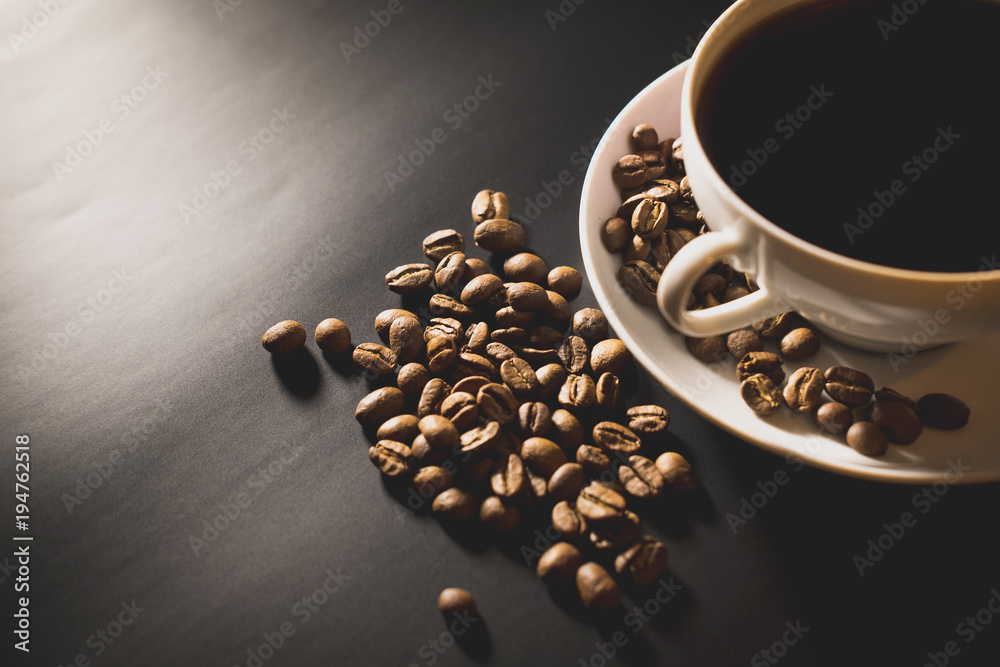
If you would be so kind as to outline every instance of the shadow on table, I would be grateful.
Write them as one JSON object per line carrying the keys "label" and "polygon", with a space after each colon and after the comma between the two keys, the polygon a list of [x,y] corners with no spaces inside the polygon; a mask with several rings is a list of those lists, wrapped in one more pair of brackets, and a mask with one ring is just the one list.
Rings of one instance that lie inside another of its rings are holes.
{"label": "shadow on table", "polygon": [[272,362],[275,370],[284,387],[295,396],[301,399],[307,399],[312,397],[317,393],[320,383],[320,369],[315,359],[310,351],[304,347],[288,354],[272,356]]}

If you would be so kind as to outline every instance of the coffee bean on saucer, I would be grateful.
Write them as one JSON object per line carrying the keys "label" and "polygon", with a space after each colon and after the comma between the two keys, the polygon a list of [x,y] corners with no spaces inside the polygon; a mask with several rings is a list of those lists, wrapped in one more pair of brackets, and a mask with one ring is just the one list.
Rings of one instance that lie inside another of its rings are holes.
{"label": "coffee bean on saucer", "polygon": [[726,340],[726,346],[733,358],[738,361],[743,359],[749,352],[758,352],[763,351],[763,344],[760,338],[755,332],[750,329],[740,329],[729,334]]}
{"label": "coffee bean on saucer", "polygon": [[791,331],[782,338],[780,344],[780,350],[782,355],[789,361],[800,361],[815,355],[820,350],[820,339],[811,329],[804,327],[800,327]]}
{"label": "coffee bean on saucer", "polygon": [[575,576],[577,588],[585,608],[606,611],[617,607],[621,601],[620,589],[618,585],[605,568],[594,562],[586,562],[577,569]]}
{"label": "coffee bean on saucer", "polygon": [[817,406],[813,412],[813,420],[820,429],[832,435],[839,435],[845,433],[853,423],[853,416],[850,407],[838,402],[833,401]]}
{"label": "coffee bean on saucer", "polygon": [[847,431],[847,444],[853,449],[864,455],[874,457],[883,455],[888,449],[888,440],[882,430],[872,422],[860,421],[851,425]]}
{"label": "coffee bean on saucer", "polygon": [[[639,304],[652,307],[656,305],[656,296],[657,286],[660,279],[660,272],[653,266],[642,260],[626,261],[619,269],[618,278],[619,282],[630,296]],[[649,254],[647,248],[645,254]]]}
{"label": "coffee bean on saucer", "polygon": [[967,424],[970,416],[970,409],[960,398],[944,393],[932,393],[921,397],[917,403],[917,410],[921,420],[928,426],[945,429],[954,429],[963,427]]}
{"label": "coffee bean on saucer", "polygon": [[902,402],[915,411],[918,411],[918,405],[914,400],[888,387],[884,387],[874,392],[874,396],[876,400],[893,400]]}
{"label": "coffee bean on saucer", "polygon": [[619,217],[611,217],[605,223],[602,229],[601,236],[601,240],[608,252],[616,254],[622,251],[632,236],[632,232],[630,223],[624,219]]}
{"label": "coffee bean on saucer", "polygon": [[902,402],[898,401],[877,401],[872,404],[869,413],[869,419],[884,432],[888,440],[894,444],[905,445],[910,444],[916,440],[923,430],[923,425],[917,413]]}
{"label": "coffee bean on saucer", "polygon": [[690,353],[697,359],[705,363],[713,363],[722,361],[726,356],[728,351],[726,341],[726,337],[720,335],[701,338],[689,337],[685,337],[685,344]]}
{"label": "coffee bean on saucer", "polygon": [[583,558],[581,552],[574,546],[567,542],[558,542],[545,551],[539,559],[536,569],[538,576],[548,583],[564,585],[573,580],[579,567],[583,564]]}
{"label": "coffee bean on saucer", "polygon": [[262,336],[262,345],[267,351],[278,355],[287,354],[303,347],[307,337],[304,327],[298,322],[291,320],[285,320],[270,327]]}
{"label": "coffee bean on saucer", "polygon": [[858,370],[842,366],[832,366],[825,371],[826,387],[827,394],[835,400],[853,407],[864,405],[869,401],[874,391],[874,383],[868,375]]}
{"label": "coffee bean on saucer", "polygon": [[748,406],[760,416],[767,416],[779,410],[784,403],[784,398],[781,390],[776,386],[772,380],[765,375],[757,373],[743,380],[740,387],[741,396]]}
{"label": "coffee bean on saucer", "polygon": [[636,236],[645,239],[652,239],[661,235],[666,228],[669,218],[669,206],[649,196],[645,196],[639,203],[633,212],[631,220],[631,227]]}
{"label": "coffee bean on saucer", "polygon": [[[648,259],[652,247],[651,240],[642,238],[633,234],[622,252],[622,258],[624,262],[645,261]],[[619,282],[623,284],[621,270],[620,268],[619,277]],[[654,282],[658,281],[660,277],[656,276]]]}
{"label": "coffee bean on saucer", "polygon": [[640,155],[631,154],[622,157],[615,165],[612,172],[612,177],[615,184],[620,188],[629,188],[638,186],[645,180],[645,163]]}
{"label": "coffee bean on saucer", "polygon": [[789,311],[753,324],[752,329],[762,338],[771,340],[783,338],[790,330],[799,326],[802,319],[798,314],[792,311]]}
{"label": "coffee bean on saucer", "polygon": [[801,367],[792,373],[783,391],[783,395],[787,406],[795,413],[803,413],[811,411],[820,403],[825,386],[825,379],[821,370],[817,368],[807,367]]}
{"label": "coffee bean on saucer", "polygon": [[783,361],[780,356],[773,353],[762,351],[748,352],[739,362],[737,366],[737,377],[740,382],[755,374],[762,374],[768,377],[776,385],[780,385],[785,378],[785,374],[782,368]]}
{"label": "coffee bean on saucer", "polygon": [[657,131],[651,125],[645,124],[640,124],[635,126],[632,132],[631,138],[633,150],[639,153],[656,149],[659,141]]}

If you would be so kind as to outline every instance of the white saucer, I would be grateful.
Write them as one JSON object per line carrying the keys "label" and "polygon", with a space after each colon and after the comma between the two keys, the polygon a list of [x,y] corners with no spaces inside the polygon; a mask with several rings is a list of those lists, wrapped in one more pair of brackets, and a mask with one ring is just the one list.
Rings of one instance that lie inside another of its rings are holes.
{"label": "white saucer", "polygon": [[[916,399],[928,392],[946,392],[962,398],[973,412],[968,426],[951,432],[927,428],[915,443],[906,447],[891,445],[885,457],[868,458],[847,447],[843,439],[820,435],[808,416],[795,415],[785,410],[765,420],[755,415],[740,398],[732,359],[713,368],[693,358],[685,347],[683,337],[668,326],[655,309],[640,307],[622,292],[616,277],[622,259],[607,252],[600,240],[601,225],[619,208],[620,197],[610,178],[613,166],[621,156],[629,153],[632,127],[645,122],[656,128],[661,139],[678,136],[680,127],[679,99],[688,63],[682,63],[651,83],[624,108],[605,133],[590,164],[583,187],[580,217],[580,233],[584,264],[597,299],[617,333],[637,358],[667,389],[713,423],[747,441],[783,457],[797,457],[809,465],[849,476],[894,483],[931,484],[956,468],[963,469],[960,484],[1000,480],[1000,362],[995,351],[1000,349],[1000,333],[985,339],[940,347],[908,357],[902,353],[893,360],[884,354],[862,352],[824,337],[822,352],[801,364],[823,368],[836,364],[854,367],[869,373],[877,387],[888,386]],[[787,372],[796,367],[786,363]]]}

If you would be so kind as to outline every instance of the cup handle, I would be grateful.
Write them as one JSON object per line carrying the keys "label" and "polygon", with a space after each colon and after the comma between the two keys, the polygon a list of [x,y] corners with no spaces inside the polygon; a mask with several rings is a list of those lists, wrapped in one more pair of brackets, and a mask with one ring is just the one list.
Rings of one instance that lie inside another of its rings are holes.
{"label": "cup handle", "polygon": [[657,293],[657,304],[661,313],[674,328],[686,336],[705,337],[731,332],[786,310],[779,308],[780,300],[776,298],[762,285],[749,295],[711,308],[693,311],[687,309],[688,296],[699,278],[718,262],[729,257],[737,258],[745,265],[754,245],[735,227],[723,231],[706,233],[697,237],[685,245],[667,264],[659,282]]}

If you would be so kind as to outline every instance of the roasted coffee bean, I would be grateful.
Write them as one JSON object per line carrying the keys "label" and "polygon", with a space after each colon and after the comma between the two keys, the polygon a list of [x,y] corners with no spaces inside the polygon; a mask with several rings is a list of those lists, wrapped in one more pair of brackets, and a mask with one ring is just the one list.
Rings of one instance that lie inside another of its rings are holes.
{"label": "roasted coffee bean", "polygon": [[668,411],[664,407],[653,405],[643,405],[630,408],[625,412],[629,419],[628,427],[635,432],[645,434],[654,434],[663,431],[668,427],[670,419]]}
{"label": "roasted coffee bean", "polygon": [[548,305],[548,300],[544,288],[537,284],[529,282],[517,282],[511,284],[507,289],[508,302],[511,307],[517,310],[528,311],[534,311],[543,309]]}
{"label": "roasted coffee bean", "polygon": [[601,310],[593,308],[585,308],[574,313],[572,321],[572,326],[574,334],[592,343],[606,339],[609,334],[609,324],[607,318]]}
{"label": "roasted coffee bean", "polygon": [[506,306],[496,311],[495,316],[496,323],[502,328],[517,327],[524,327],[530,325],[535,319],[536,315],[536,311],[518,310],[509,306]]}
{"label": "roasted coffee bean", "polygon": [[527,361],[533,366],[540,366],[559,361],[556,349],[543,349],[527,346],[513,346],[513,348],[520,357]]}
{"label": "roasted coffee bean", "polygon": [[399,477],[407,474],[412,470],[413,458],[410,448],[402,443],[390,440],[380,440],[369,449],[369,459],[384,475],[391,477]]}
{"label": "roasted coffee bean", "polygon": [[621,520],[597,526],[590,532],[589,539],[596,548],[604,550],[621,549],[639,537],[641,533],[641,520],[638,515],[630,511],[626,511]]}
{"label": "roasted coffee bean", "polygon": [[400,317],[409,317],[417,319],[415,314],[408,310],[402,309],[388,309],[379,313],[375,319],[374,327],[379,336],[384,340],[388,338],[390,328],[393,321]]}
{"label": "roasted coffee bean", "polygon": [[431,414],[420,419],[418,425],[421,434],[432,448],[437,449],[442,449],[449,448],[453,445],[459,442],[459,435],[458,431],[454,425],[449,419],[437,414]]}
{"label": "roasted coffee bean", "polygon": [[663,233],[663,241],[666,245],[671,257],[677,254],[689,240],[686,235],[681,234],[679,230],[670,228],[668,228]]}
{"label": "roasted coffee bean", "polygon": [[618,585],[604,567],[594,562],[587,562],[578,568],[575,575],[577,588],[583,604],[585,608],[601,611],[608,611],[619,606],[621,602],[621,593]]}
{"label": "roasted coffee bean", "polygon": [[448,469],[440,466],[431,465],[422,468],[416,471],[411,483],[411,487],[424,498],[432,498],[441,492],[453,487],[454,483],[453,473]]}
{"label": "roasted coffee bean", "polygon": [[580,291],[583,282],[582,275],[574,268],[567,266],[557,266],[547,273],[547,281],[548,289],[557,293],[563,296],[569,296],[574,295]]}
{"label": "roasted coffee bean", "polygon": [[557,350],[562,344],[564,339],[562,333],[551,327],[547,326],[536,326],[528,331],[529,339],[529,343],[534,347],[540,349],[548,349]]}
{"label": "roasted coffee bean", "polygon": [[568,500],[576,497],[583,486],[585,479],[585,473],[583,468],[580,464],[567,462],[558,467],[552,474],[548,482],[548,494],[556,501]]}
{"label": "roasted coffee bean", "polygon": [[490,266],[480,259],[466,256],[466,269],[461,282],[468,282],[476,277],[490,273]]}
{"label": "roasted coffee bean", "polygon": [[772,340],[781,339],[790,331],[800,325],[802,318],[792,311],[789,311],[753,324],[752,329],[762,338]]}
{"label": "roasted coffee bean", "polygon": [[346,324],[340,320],[335,318],[329,318],[324,320],[316,327],[314,335],[317,345],[325,352],[331,354],[338,354],[348,349],[351,344],[351,334]]}
{"label": "roasted coffee bean", "polygon": [[969,407],[960,399],[952,395],[943,393],[933,393],[922,396],[917,403],[917,411],[922,422],[928,426],[945,429],[954,429],[964,427],[968,422],[971,412]]}
{"label": "roasted coffee bean", "polygon": [[442,402],[440,407],[441,415],[452,422],[455,428],[462,431],[469,429],[475,424],[479,413],[476,397],[464,392],[453,391]]}
{"label": "roasted coffee bean", "polygon": [[656,459],[656,467],[662,475],[666,483],[675,491],[685,493],[693,491],[697,485],[690,463],[681,455],[675,452],[665,452]]}
{"label": "roasted coffee bean", "polygon": [[406,444],[411,443],[419,433],[418,419],[415,415],[405,414],[401,414],[387,420],[378,428],[376,436],[379,440],[392,440]]}
{"label": "roasted coffee bean", "polygon": [[645,151],[656,150],[659,141],[656,130],[650,125],[646,124],[639,124],[633,129],[631,137],[632,146],[636,153],[640,153]]}
{"label": "roasted coffee bean", "polygon": [[629,226],[629,235],[632,236],[631,226],[630,222],[636,208],[646,197],[646,193],[641,188],[630,189],[628,196],[623,195],[624,200],[616,212],[616,217],[620,218],[626,221]]}
{"label": "roasted coffee bean", "polygon": [[765,375],[776,385],[780,385],[785,376],[782,366],[783,361],[779,356],[773,353],[761,351],[747,353],[739,362],[737,366],[737,379],[742,382],[752,375],[759,374]]}
{"label": "roasted coffee bean", "polygon": [[748,377],[742,381],[740,388],[741,397],[752,410],[761,416],[767,416],[779,410],[784,403],[782,392],[768,376],[758,373]]}
{"label": "roasted coffee bean", "polygon": [[451,387],[443,380],[439,378],[433,378],[426,383],[418,401],[418,409],[417,414],[421,418],[431,414],[440,414],[440,407],[443,401],[451,392]]}
{"label": "roasted coffee bean", "polygon": [[558,355],[561,362],[568,372],[572,374],[578,374],[583,372],[587,367],[589,359],[590,353],[586,343],[583,338],[575,335],[571,335],[564,339],[558,350]]}
{"label": "roasted coffee bean", "polygon": [[636,585],[642,586],[654,583],[660,576],[668,563],[668,555],[666,547],[659,541],[649,536],[643,536],[615,558],[615,569],[618,574],[622,575],[628,572]]}
{"label": "roasted coffee bean", "polygon": [[660,234],[652,239],[650,243],[653,262],[654,267],[659,271],[663,271],[672,258],[672,254],[670,251],[665,234]]}
{"label": "roasted coffee bean", "polygon": [[415,318],[401,317],[394,320],[389,331],[389,347],[396,357],[397,363],[404,364],[415,361],[424,351],[423,329],[419,321]]}
{"label": "roasted coffee bean", "polygon": [[888,439],[881,429],[873,423],[866,421],[859,421],[851,425],[847,431],[846,439],[849,446],[856,451],[866,456],[874,457],[883,455],[888,449]]}
{"label": "roasted coffee bean", "polygon": [[581,552],[574,546],[566,542],[558,542],[544,552],[537,563],[536,570],[538,576],[548,584],[563,586],[573,581],[578,568],[583,564],[583,558]]}
{"label": "roasted coffee bean", "polygon": [[[627,244],[622,254],[623,262],[646,261],[650,254],[652,246],[651,240],[643,238],[633,235]],[[621,269],[619,272],[619,282],[621,282],[622,274]]]}
{"label": "roasted coffee bean", "polygon": [[413,263],[400,266],[389,272],[385,277],[385,282],[391,291],[403,295],[415,293],[427,287],[434,277],[434,272],[428,264]]}
{"label": "roasted coffee bean", "polygon": [[540,437],[530,437],[523,442],[521,449],[521,457],[525,463],[536,472],[547,479],[562,465],[567,463],[566,455],[556,443],[546,438]]}
{"label": "roasted coffee bean", "polygon": [[479,514],[481,521],[499,532],[507,532],[514,529],[520,522],[520,512],[517,506],[506,503],[497,496],[489,496],[481,503]]}
{"label": "roasted coffee bean", "polygon": [[605,223],[602,229],[601,236],[601,240],[608,252],[616,254],[622,251],[632,236],[631,224],[621,217],[611,217]]}
{"label": "roasted coffee bean", "polygon": [[467,618],[472,617],[477,617],[478,613],[475,601],[470,592],[460,588],[447,588],[440,593],[438,599],[438,607],[440,612],[448,616],[463,617]]}
{"label": "roasted coffee bean", "polygon": [[561,533],[562,537],[569,540],[574,540],[579,539],[586,535],[588,530],[586,519],[580,515],[576,508],[575,504],[564,500],[556,503],[552,510],[551,517],[551,521],[554,528]]}
{"label": "roasted coffee bean", "polygon": [[634,233],[641,238],[650,240],[661,235],[666,228],[669,215],[668,205],[655,199],[647,194],[638,204],[633,212],[631,219],[631,226]]}
{"label": "roasted coffee bean", "polygon": [[480,414],[489,419],[495,420],[502,425],[516,420],[519,403],[511,391],[506,385],[498,383],[490,383],[482,387],[479,391],[476,399],[479,406]]}
{"label": "roasted coffee bean", "polygon": [[480,453],[485,452],[495,447],[500,440],[500,424],[495,421],[490,421],[485,424],[471,429],[460,435],[460,448],[463,453]]}
{"label": "roasted coffee bean", "polygon": [[516,357],[502,361],[500,368],[500,376],[503,382],[516,394],[522,396],[531,394],[539,388],[539,382],[536,373],[528,363],[522,359]]}
{"label": "roasted coffee bean", "polygon": [[782,338],[780,344],[780,350],[782,355],[789,361],[800,361],[815,355],[819,351],[820,345],[820,339],[810,328],[800,327],[791,331]]}
{"label": "roasted coffee bean", "polygon": [[603,373],[598,379],[596,383],[596,389],[597,405],[604,410],[608,412],[613,412],[617,410],[619,402],[620,394],[619,381],[617,377],[611,373]]}
{"label": "roasted coffee bean", "polygon": [[813,418],[814,422],[821,430],[833,435],[839,435],[845,433],[849,428],[853,422],[853,417],[850,407],[838,402],[834,401],[825,403],[814,409],[813,414]]}
{"label": "roasted coffee bean", "polygon": [[516,358],[516,353],[509,347],[502,343],[492,342],[486,345],[485,352],[487,357],[497,365],[501,365],[503,361]]}
{"label": "roasted coffee bean", "polygon": [[558,390],[564,382],[566,377],[566,372],[562,365],[557,363],[550,363],[542,366],[535,372],[539,383],[538,388],[535,393],[539,398],[545,398]]}
{"label": "roasted coffee bean", "polygon": [[455,289],[461,280],[464,274],[466,257],[463,252],[452,252],[442,259],[437,266],[434,272],[434,278],[435,286],[438,292],[450,292]]}
{"label": "roasted coffee bean", "polygon": [[490,341],[490,335],[489,328],[486,322],[478,322],[471,325],[466,331],[466,344],[463,349],[463,351],[481,354],[485,351],[486,347]]}
{"label": "roasted coffee bean", "polygon": [[493,219],[505,219],[510,216],[509,201],[506,195],[502,192],[487,189],[479,192],[474,199],[471,209],[473,222],[479,223]]}
{"label": "roasted coffee bean", "polygon": [[727,303],[738,299],[748,295],[750,291],[747,287],[740,285],[729,285],[722,293],[719,298],[720,303]]}
{"label": "roasted coffee bean", "polygon": [[656,498],[661,494],[665,486],[665,480],[653,461],[645,457],[637,455],[633,455],[629,457],[629,465],[620,466],[618,472],[619,479],[631,495],[639,499]]}
{"label": "roasted coffee bean", "polygon": [[902,402],[915,411],[918,411],[918,404],[912,399],[888,387],[884,387],[874,392],[874,396],[876,400],[893,400]]}
{"label": "roasted coffee bean", "polygon": [[613,452],[620,452],[624,454],[633,454],[639,451],[642,443],[640,437],[627,427],[612,421],[602,421],[595,425],[592,432],[593,442],[604,451]]}
{"label": "roasted coffee bean", "polygon": [[522,433],[528,436],[533,436],[538,437],[545,436],[549,431],[552,425],[550,408],[545,403],[529,401],[521,404],[518,410],[518,423]]}
{"label": "roasted coffee bean", "polygon": [[869,420],[881,429],[892,444],[907,445],[915,441],[923,431],[923,424],[916,412],[900,401],[876,401],[871,407],[869,413]]}
{"label": "roasted coffee bean", "polygon": [[407,395],[420,395],[430,378],[429,371],[422,364],[416,363],[410,363],[401,367],[397,376],[397,386]]}
{"label": "roasted coffee bean", "polygon": [[671,168],[674,174],[684,174],[685,170],[683,150],[683,142],[681,138],[678,138],[673,141],[670,157],[671,157]]}
{"label": "roasted coffee bean", "polygon": [[457,357],[458,351],[454,342],[452,339],[444,336],[438,336],[433,338],[427,343],[426,348],[428,367],[431,372],[440,373],[450,367]]}
{"label": "roasted coffee bean", "polygon": [[614,338],[608,338],[594,344],[590,356],[590,364],[592,372],[598,376],[607,372],[622,378],[628,374],[632,366],[633,359],[631,353],[620,339]]}
{"label": "roasted coffee bean", "polygon": [[685,337],[685,344],[688,350],[695,358],[704,363],[715,363],[724,360],[728,351],[726,343],[726,337],[722,335],[717,335],[703,338]]}
{"label": "roasted coffee bean", "polygon": [[525,488],[525,504],[530,506],[539,504],[548,499],[547,482],[547,478],[536,472],[530,467],[526,466],[525,473],[527,480],[527,484]]}
{"label": "roasted coffee bean", "polygon": [[474,278],[466,284],[461,293],[460,300],[466,305],[473,306],[486,301],[494,294],[503,288],[503,282],[498,276],[491,274],[484,274]]}
{"label": "roasted coffee bean", "polygon": [[307,336],[305,329],[301,324],[293,320],[285,320],[270,327],[262,336],[262,345],[267,351],[278,355],[287,354],[302,348],[306,342]]}
{"label": "roasted coffee bean", "polygon": [[611,462],[609,457],[600,448],[590,445],[581,445],[577,448],[575,457],[577,462],[583,467],[586,472],[593,474],[597,474],[611,469]]}
{"label": "roasted coffee bean", "polygon": [[559,391],[558,401],[563,407],[577,409],[585,409],[594,405],[596,401],[596,387],[592,377],[585,375],[569,374]]}
{"label": "roasted coffee bean", "polygon": [[638,187],[645,179],[645,163],[640,155],[624,155],[615,165],[612,172],[612,177],[615,185],[622,188]]}
{"label": "roasted coffee bean", "polygon": [[678,200],[680,196],[680,188],[677,182],[669,179],[661,178],[647,182],[644,186],[644,193],[666,204],[672,204]]}
{"label": "roasted coffee bean", "polygon": [[474,233],[474,238],[477,245],[490,252],[515,254],[522,251],[526,244],[526,233],[523,227],[516,222],[500,218],[483,221],[477,226]]}
{"label": "roasted coffee bean", "polygon": [[689,201],[693,201],[689,180],[686,174],[681,180],[679,185],[680,187],[680,194],[685,200]]}
{"label": "roasted coffee bean", "polygon": [[826,387],[827,394],[835,400],[853,407],[864,405],[869,401],[874,390],[874,384],[871,378],[863,372],[843,366],[832,366],[825,371]]}
{"label": "roasted coffee bean", "polygon": [[426,237],[423,241],[423,250],[425,255],[430,261],[439,262],[448,255],[455,252],[464,252],[466,247],[464,237],[458,231],[451,229],[443,229],[435,232]]}
{"label": "roasted coffee bean", "polygon": [[825,386],[825,379],[821,370],[817,368],[807,367],[801,367],[792,373],[783,391],[783,396],[786,404],[794,413],[803,413],[811,411],[820,404]]}
{"label": "roasted coffee bean", "polygon": [[662,154],[655,150],[641,152],[640,154],[645,164],[645,182],[662,178],[667,174],[668,166]]}
{"label": "roasted coffee bean", "polygon": [[480,375],[492,378],[497,374],[496,367],[488,359],[480,355],[469,352],[460,352],[455,362],[455,366],[459,372],[465,375]]}
{"label": "roasted coffee bean", "polygon": [[576,501],[577,511],[589,522],[593,522],[597,524],[610,522],[622,519],[626,510],[626,502],[624,497],[616,491],[606,486],[593,482],[581,491]]}
{"label": "roasted coffee bean", "polygon": [[749,353],[763,351],[763,343],[759,336],[751,330],[747,329],[740,329],[729,334],[726,340],[726,346],[732,357],[738,361],[743,359]]}
{"label": "roasted coffee bean", "polygon": [[[700,302],[701,309],[705,309],[715,307],[721,304],[719,301],[713,294],[710,293],[703,296]],[[727,339],[727,349],[728,347],[728,337]]]}
{"label": "roasted coffee bean", "polygon": [[382,387],[371,392],[358,403],[355,413],[355,419],[365,426],[379,426],[389,419],[401,413],[405,404],[405,397],[400,389],[393,387]]}
{"label": "roasted coffee bean", "polygon": [[476,515],[478,503],[474,494],[470,491],[455,486],[438,494],[432,502],[432,509],[434,513],[450,519],[466,519]]}
{"label": "roasted coffee bean", "polygon": [[452,390],[453,393],[460,392],[467,393],[477,397],[480,388],[486,384],[489,384],[490,380],[487,378],[480,376],[471,376],[462,379],[455,384]]}
{"label": "roasted coffee bean", "polygon": [[655,306],[657,286],[660,279],[660,272],[653,266],[642,260],[626,261],[619,270],[618,275],[619,282],[630,296],[639,304],[649,306]]}
{"label": "roasted coffee bean", "polygon": [[717,273],[710,272],[703,275],[695,284],[693,291],[696,297],[700,298],[709,293],[718,293],[725,289],[727,285],[725,278]]}
{"label": "roasted coffee bean", "polygon": [[464,328],[461,322],[455,319],[446,317],[442,318],[433,318],[425,329],[424,334],[424,341],[428,342],[435,337],[440,336],[444,336],[454,341],[457,346],[461,346],[464,340]]}
{"label": "roasted coffee bean", "polygon": [[545,308],[545,313],[550,319],[561,322],[564,322],[571,317],[572,310],[566,298],[560,294],[551,290],[546,290],[547,304]]}
{"label": "roasted coffee bean", "polygon": [[429,304],[430,311],[436,315],[454,318],[460,318],[471,317],[473,314],[473,310],[456,299],[450,296],[443,294],[435,294],[430,297]]}
{"label": "roasted coffee bean", "polygon": [[512,256],[506,259],[503,265],[504,274],[508,280],[518,282],[529,282],[539,284],[543,284],[549,269],[543,259],[532,253],[523,252]]}
{"label": "roasted coffee bean", "polygon": [[423,436],[418,434],[414,439],[411,446],[411,450],[414,461],[414,465],[421,466],[433,465],[441,461],[442,457],[442,451],[431,448],[429,444]]}

